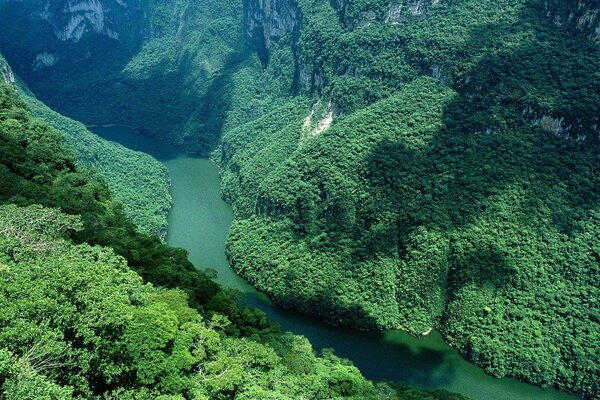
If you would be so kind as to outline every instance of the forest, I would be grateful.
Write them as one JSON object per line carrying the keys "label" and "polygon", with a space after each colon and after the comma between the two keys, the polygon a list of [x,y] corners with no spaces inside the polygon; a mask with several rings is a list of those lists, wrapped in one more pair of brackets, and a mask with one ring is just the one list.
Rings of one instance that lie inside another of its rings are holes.
{"label": "forest", "polygon": [[[165,167],[147,155],[127,149],[115,143],[105,141],[90,132],[82,123],[57,113],[41,102],[37,98],[23,81],[17,78],[16,85],[22,98],[26,103],[33,116],[43,119],[55,128],[63,132],[66,140],[79,164],[96,171],[102,176],[113,193],[125,206],[128,215],[142,232],[164,238],[167,231],[167,222],[166,215],[171,205],[171,197],[169,193],[169,178]],[[0,53],[0,71],[4,68],[10,71],[10,67]]]}
{"label": "forest", "polygon": [[[291,44],[300,70],[308,78],[296,98],[251,122],[225,132],[218,153],[223,169],[223,192],[237,214],[227,246],[233,268],[283,306],[322,316],[327,322],[367,329],[400,328],[417,336],[435,327],[467,358],[497,377],[510,376],[594,398],[599,395],[598,369],[599,295],[599,215],[600,178],[597,124],[600,107],[599,45],[573,27],[553,25],[540,1],[442,2],[419,16],[404,16],[401,24],[385,23],[388,2],[345,2],[346,7],[336,8],[326,2],[304,1],[299,4],[303,24],[299,34],[292,31],[270,42],[269,67],[278,62],[277,53]],[[335,116],[329,130],[317,130],[330,112]]]}
{"label": "forest", "polygon": [[[401,329],[418,336],[435,327],[463,356],[496,377],[511,377],[593,399],[600,397],[600,207],[600,115],[600,49],[597,24],[598,2],[573,0],[318,0],[148,1],[147,19],[140,19],[116,41],[101,35],[87,35],[79,42],[37,41],[46,28],[41,21],[27,26],[34,5],[22,3],[0,8],[0,49],[39,99],[63,114],[87,124],[117,123],[135,126],[140,133],[170,140],[184,150],[209,155],[220,164],[223,196],[232,206],[236,216],[228,241],[228,256],[234,269],[281,306],[314,315],[331,324],[364,329]],[[169,207],[166,195],[128,192],[111,173],[99,168],[70,171],[77,176],[103,174],[106,183],[99,184],[96,176],[72,187],[89,194],[79,198],[64,194],[71,186],[22,186],[5,201],[20,206],[39,204],[81,217],[84,225],[67,236],[76,247],[85,243],[112,248],[145,282],[185,291],[191,306],[205,319],[209,302],[222,292],[186,261],[184,252],[161,245],[158,239],[138,234],[131,218],[147,233],[156,231],[161,219],[127,212],[127,207],[149,197],[158,211]],[[68,124],[57,122],[28,99],[30,112],[64,131],[77,157],[88,167]],[[37,54],[49,48],[61,58],[62,62],[44,69],[29,68]],[[226,308],[216,310],[243,332],[248,322],[237,323],[232,315],[247,314],[228,300]]]}
{"label": "forest", "polygon": [[9,400],[46,399],[231,399],[321,399],[340,398],[363,399],[407,399],[459,400],[464,397],[444,392],[427,392],[400,384],[367,381],[350,362],[337,357],[330,350],[317,355],[306,338],[281,331],[260,312],[245,306],[239,295],[216,285],[205,272],[195,269],[187,259],[185,250],[169,248],[156,237],[140,233],[97,173],[79,166],[63,134],[44,120],[35,117],[15,87],[1,83],[0,89],[0,268],[0,398]]}

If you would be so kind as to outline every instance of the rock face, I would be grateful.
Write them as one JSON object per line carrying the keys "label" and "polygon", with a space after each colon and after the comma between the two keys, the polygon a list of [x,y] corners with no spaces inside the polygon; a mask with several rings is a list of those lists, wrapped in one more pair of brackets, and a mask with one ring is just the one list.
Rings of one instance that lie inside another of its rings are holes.
{"label": "rock face", "polygon": [[47,0],[37,2],[31,14],[33,19],[48,22],[58,40],[78,42],[87,34],[98,34],[117,40],[124,36],[128,36],[127,30],[140,18],[145,18],[141,0],[72,0],[54,1]]}
{"label": "rock face", "polygon": [[400,24],[412,18],[421,16],[427,14],[431,8],[441,1],[439,0],[392,0],[386,3],[385,1],[373,2],[370,5],[359,8],[353,3],[347,0],[335,0],[333,3],[340,13],[347,28],[354,29],[362,27],[377,22],[382,22],[392,24]]}
{"label": "rock face", "polygon": [[292,47],[295,57],[295,67],[297,79],[296,86],[305,90],[320,89],[323,84],[323,74],[319,71],[314,71],[299,61],[299,51],[297,43],[301,26],[301,12],[296,0],[246,0],[245,7],[244,26],[247,37],[258,48],[262,51],[265,59],[267,58],[272,41],[278,39],[287,34],[292,34]]}
{"label": "rock face", "polygon": [[2,79],[4,83],[9,84],[14,84],[15,82],[15,77],[11,69],[8,64],[4,61],[2,57],[0,55],[0,76],[2,76]]}
{"label": "rock face", "polygon": [[[245,6],[244,29],[249,40],[253,42],[261,51],[266,61],[272,41],[277,39],[287,34],[292,34],[292,46],[296,55],[297,87],[306,90],[313,90],[320,91],[323,87],[326,78],[322,71],[313,69],[299,61],[297,43],[302,24],[302,9],[296,0],[245,0]],[[441,0],[392,0],[388,2],[373,2],[356,10],[355,4],[346,0],[335,0],[330,3],[338,11],[340,19],[347,29],[352,30],[377,22],[381,23],[400,24],[410,19],[425,15],[434,6]],[[439,80],[443,80],[440,72]]]}
{"label": "rock face", "polygon": [[559,0],[549,0],[544,2],[542,12],[558,27],[568,27],[582,33],[590,40],[596,42],[600,42],[600,1],[596,0],[573,0],[569,1]]}
{"label": "rock face", "polygon": [[560,138],[567,140],[584,141],[587,139],[594,137],[600,137],[600,132],[598,122],[599,118],[595,117],[592,122],[585,125],[585,129],[573,129],[573,123],[564,116],[554,116],[546,114],[540,114],[535,112],[531,107],[528,107],[523,110],[523,113],[528,119],[531,124],[538,126]]}
{"label": "rock face", "polygon": [[387,16],[385,21],[388,23],[397,24],[403,22],[408,18],[422,15],[428,13],[431,7],[436,5],[441,0],[405,0],[401,2],[396,2],[394,1],[390,2]]}
{"label": "rock face", "polygon": [[[311,17],[302,15],[306,8],[298,4],[298,0],[246,0],[245,15],[245,30],[248,38],[258,44],[268,57],[269,49],[273,41],[287,34],[292,34],[292,47],[296,56],[296,87],[301,90],[321,92],[328,78],[321,68],[303,62],[299,56],[300,52],[297,41],[302,29],[303,19]],[[330,4],[337,12],[341,23],[347,30],[355,30],[373,23],[402,24],[416,18],[426,18],[443,0],[385,0],[365,2],[359,2],[348,0],[331,0]],[[600,42],[600,0],[542,0],[534,4],[533,11],[548,19],[548,24],[554,24],[557,28],[570,30],[569,34],[583,35],[588,39],[596,43]],[[584,121],[564,115],[549,115],[547,111],[535,111],[527,108],[524,112],[530,122],[562,138],[580,141],[592,136],[600,137],[599,115],[592,122]],[[445,85],[452,86],[456,85],[443,64],[434,63],[423,67],[423,72]],[[471,79],[467,76],[465,83]],[[494,130],[489,128],[488,133]]]}
{"label": "rock face", "polygon": [[42,52],[36,56],[32,64],[33,71],[35,71],[58,64],[59,57],[55,54],[46,52]]}
{"label": "rock face", "polygon": [[[24,27],[28,27],[27,34],[39,38],[44,38],[45,44],[52,44],[52,35],[54,38],[54,48],[61,48],[60,43],[69,44],[76,44],[86,38],[94,36],[106,38],[128,44],[138,42],[144,37],[148,22],[147,4],[142,0],[32,0],[28,1],[0,0],[0,17],[5,21],[9,21],[3,36],[10,36],[3,41],[13,40],[10,35],[24,35],[20,30]],[[36,68],[55,64],[57,55],[50,52],[38,51],[36,55],[36,61],[31,65]]]}
{"label": "rock face", "polygon": [[278,38],[288,33],[295,32],[299,24],[299,12],[298,5],[293,0],[251,0],[247,2],[246,12],[246,32],[249,37],[255,40],[261,39],[265,49],[269,49],[271,40]]}
{"label": "rock face", "polygon": [[30,73],[44,74],[50,66],[65,70],[72,68],[83,60],[89,60],[102,55],[102,61],[106,62],[107,54],[121,54],[128,49],[133,49],[139,46],[147,35],[149,23],[147,4],[144,0],[31,0],[27,1],[11,0],[0,0],[0,20],[6,22],[0,28],[0,51],[4,51],[10,63],[21,77],[27,79]]}

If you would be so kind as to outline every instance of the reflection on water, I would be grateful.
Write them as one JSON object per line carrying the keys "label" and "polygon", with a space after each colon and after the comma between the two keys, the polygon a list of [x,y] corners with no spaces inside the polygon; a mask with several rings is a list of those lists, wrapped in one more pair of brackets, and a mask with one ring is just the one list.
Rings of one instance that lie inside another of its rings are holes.
{"label": "reflection on water", "polygon": [[306,336],[317,350],[333,347],[338,355],[352,360],[366,377],[377,380],[403,381],[416,386],[433,389],[441,388],[464,394],[478,400],[565,400],[576,398],[554,390],[546,390],[511,379],[495,379],[487,375],[480,369],[462,359],[456,351],[445,344],[440,334],[435,331],[427,337],[417,339],[400,331],[366,332],[330,326],[318,320],[276,307],[262,294],[249,285],[230,268],[225,256],[225,242],[233,217],[231,209],[220,197],[220,183],[217,167],[208,159],[184,154],[158,140],[136,135],[127,127],[93,128],[99,135],[109,140],[116,141],[132,149],[148,153],[165,164],[169,170],[172,182],[173,207],[169,215],[169,233],[166,241],[171,245],[188,249],[191,260],[197,268],[212,268],[218,271],[218,281],[223,285],[237,289],[245,293],[251,306],[263,310],[271,320],[280,323],[283,329]]}

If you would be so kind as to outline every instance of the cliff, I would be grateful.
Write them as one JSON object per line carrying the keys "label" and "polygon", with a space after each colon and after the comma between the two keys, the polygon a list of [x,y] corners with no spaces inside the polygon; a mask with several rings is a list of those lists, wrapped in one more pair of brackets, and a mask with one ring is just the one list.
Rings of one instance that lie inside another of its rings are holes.
{"label": "cliff", "polygon": [[[466,96],[481,95],[487,90],[474,76],[477,72],[458,65],[465,60],[464,45],[458,45],[434,35],[426,39],[431,42],[425,47],[420,41],[427,37],[431,29],[425,22],[439,20],[434,11],[451,14],[458,6],[438,0],[386,0],[363,2],[340,0],[319,3],[290,0],[248,0],[245,11],[245,33],[264,52],[263,61],[268,60],[272,42],[291,32],[292,36],[291,44],[295,58],[295,87],[307,92],[315,92],[335,100],[339,95],[339,81],[368,78],[370,65],[363,62],[369,53],[375,58],[379,50],[376,45],[368,43],[373,34],[365,30],[369,25],[378,24],[382,30],[385,25],[407,25],[399,28],[406,32],[403,39],[405,59],[415,69]],[[575,0],[567,1],[549,0],[512,4],[512,13],[530,24],[527,29],[536,24],[565,38],[585,38],[594,47],[600,38],[600,3],[596,0]],[[529,122],[566,139],[582,140],[598,136],[598,115],[582,117],[582,113],[546,102],[545,104],[525,104],[523,113]],[[493,30],[504,29],[509,33],[511,28],[500,28],[492,26],[472,37],[466,35],[461,39],[470,43],[469,48],[482,50],[495,40]],[[353,53],[335,61],[336,52],[344,52],[343,47],[351,45],[352,39],[357,41],[355,45],[356,59]],[[375,71],[372,87],[381,83],[381,71]],[[557,76],[552,84],[559,88],[567,77]],[[332,21],[325,30],[320,19]],[[457,32],[451,36],[455,41],[462,34]],[[338,40],[341,34],[347,35],[344,39]],[[471,35],[464,25],[464,32]],[[400,65],[405,60],[396,60]],[[557,96],[564,96],[559,90]],[[360,38],[364,30],[365,38]]]}
{"label": "cliff", "polygon": [[46,0],[33,3],[31,15],[33,20],[45,22],[50,26],[55,36],[60,40],[78,42],[85,36],[95,34],[118,40],[131,37],[140,33],[135,27],[140,21],[144,21],[147,17],[147,13],[143,8],[142,0],[70,0],[52,1]]}
{"label": "cliff", "polygon": [[573,30],[578,33],[582,34],[590,40],[596,43],[600,41],[600,2],[597,0],[573,0],[569,1],[553,0],[543,2],[540,6],[541,12],[543,12],[547,18],[551,20],[554,25],[558,27],[565,27]]}
{"label": "cliff", "polygon": [[[70,69],[84,62],[93,60],[108,48],[116,55],[137,48],[147,36],[149,21],[146,3],[141,0],[38,0],[27,2],[18,2],[6,0],[0,0],[0,20],[4,21],[0,29],[0,47],[18,73],[26,80],[31,80],[31,75],[47,73],[49,68],[55,67]],[[111,57],[102,56],[103,62],[108,63]]]}
{"label": "cliff", "polygon": [[376,22],[380,22],[392,24],[400,24],[408,21],[413,18],[426,15],[430,10],[434,6],[440,2],[440,0],[389,0],[361,3],[344,0],[337,0],[332,2],[339,12],[342,20],[347,28],[352,29],[359,28]]}
{"label": "cliff", "polygon": [[295,32],[299,25],[299,11],[297,3],[292,0],[249,0],[246,7],[245,24],[245,30],[248,37],[254,40],[259,40],[267,50],[270,46],[271,40],[276,39],[288,33]]}
{"label": "cliff", "polygon": [[6,62],[0,57],[0,75],[2,76],[2,80],[7,84],[11,84],[15,83],[15,79],[14,75],[12,71]]}

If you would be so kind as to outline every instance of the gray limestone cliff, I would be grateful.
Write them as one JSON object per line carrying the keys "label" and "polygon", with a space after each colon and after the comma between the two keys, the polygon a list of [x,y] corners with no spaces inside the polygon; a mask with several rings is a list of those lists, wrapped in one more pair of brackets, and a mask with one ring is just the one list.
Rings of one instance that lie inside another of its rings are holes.
{"label": "gray limestone cliff", "polygon": [[401,24],[413,18],[424,16],[429,12],[431,8],[440,2],[440,0],[384,0],[376,1],[360,6],[355,5],[355,2],[347,0],[335,0],[333,3],[338,10],[343,21],[347,28],[352,29],[359,28],[377,22],[393,24]]}
{"label": "gray limestone cliff", "polygon": [[[115,53],[138,47],[148,35],[149,20],[146,0],[32,0],[28,1],[0,0],[0,20],[4,22],[0,28],[0,46],[13,66],[25,78],[30,72],[43,74],[48,69],[56,66],[64,68],[84,60],[88,60],[101,53],[106,53],[105,49],[112,49]],[[11,51],[15,46],[20,46],[19,52]]]}
{"label": "gray limestone cliff", "polygon": [[100,35],[117,40],[124,38],[129,38],[139,33],[136,29],[130,30],[141,20],[147,18],[143,9],[141,0],[70,0],[54,1],[46,0],[35,2],[31,13],[32,19],[45,22],[51,27],[55,36],[60,40],[77,42],[87,35],[94,34]]}
{"label": "gray limestone cliff", "polygon": [[1,56],[0,57],[0,76],[2,77],[2,81],[7,84],[14,84],[15,82],[15,77],[11,69],[7,63],[3,60]]}
{"label": "gray limestone cliff", "polygon": [[[273,42],[291,33],[293,50],[296,56],[297,84],[298,88],[309,91],[315,90],[319,92],[323,88],[326,78],[322,71],[301,62],[297,43],[302,26],[303,15],[301,10],[305,10],[309,7],[296,0],[246,0],[244,10],[244,30],[248,39],[262,52],[264,61],[268,58],[269,50]],[[338,14],[341,22],[348,30],[356,29],[376,22],[390,24],[401,24],[412,18],[424,17],[440,0],[395,0],[375,1],[359,7],[353,2],[346,0],[335,0],[330,3]]]}
{"label": "gray limestone cliff", "polygon": [[269,49],[271,40],[278,38],[288,33],[294,32],[299,27],[299,10],[295,1],[287,0],[251,0],[247,2],[245,21],[245,29],[249,38],[260,38],[265,48]]}

